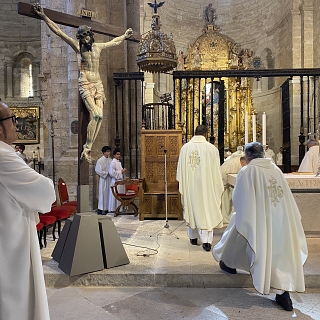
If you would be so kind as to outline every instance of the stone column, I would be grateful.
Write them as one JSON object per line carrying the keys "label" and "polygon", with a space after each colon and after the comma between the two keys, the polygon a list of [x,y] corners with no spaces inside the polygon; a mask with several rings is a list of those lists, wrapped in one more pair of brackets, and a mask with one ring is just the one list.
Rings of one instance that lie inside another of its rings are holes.
{"label": "stone column", "polygon": [[41,97],[40,86],[40,81],[39,77],[40,73],[40,61],[35,61],[32,66],[33,80],[33,86],[35,93],[35,95],[40,94]]}
{"label": "stone column", "polygon": [[11,98],[13,97],[13,67],[12,69],[13,64],[12,61],[8,62],[8,61],[5,62],[6,72],[6,78],[7,84],[6,93],[6,97]]}
{"label": "stone column", "polygon": [[312,0],[304,0],[300,7],[301,17],[301,44],[302,48],[301,53],[302,57],[301,68],[313,68],[313,7]]}
{"label": "stone column", "polygon": [[292,64],[291,68],[302,68],[301,55],[302,46],[301,41],[302,34],[301,25],[301,19],[300,10],[299,5],[300,7],[300,1],[295,0],[293,4],[292,13]]}

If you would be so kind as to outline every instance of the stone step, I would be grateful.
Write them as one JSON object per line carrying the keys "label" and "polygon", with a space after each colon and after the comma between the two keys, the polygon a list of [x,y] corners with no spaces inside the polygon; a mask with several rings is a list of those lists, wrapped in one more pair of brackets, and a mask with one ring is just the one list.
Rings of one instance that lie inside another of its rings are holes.
{"label": "stone step", "polygon": [[[187,227],[182,221],[168,220],[169,228],[164,228],[165,221],[159,220],[149,220],[139,221],[137,216],[121,215],[112,219],[114,222],[128,256],[130,263],[125,265],[81,275],[71,277],[65,274],[59,269],[58,264],[50,257],[55,244],[49,234],[47,247],[41,250],[44,267],[45,282],[48,287],[85,286],[165,287],[226,288],[253,288],[250,275],[246,274],[231,275],[221,271],[211,252],[204,251],[201,245],[194,246],[190,244],[187,235]],[[309,257],[304,267],[306,288],[320,288],[320,271],[318,267],[318,263],[320,256],[320,238],[308,238]],[[221,238],[222,229],[214,231],[214,244]]]}

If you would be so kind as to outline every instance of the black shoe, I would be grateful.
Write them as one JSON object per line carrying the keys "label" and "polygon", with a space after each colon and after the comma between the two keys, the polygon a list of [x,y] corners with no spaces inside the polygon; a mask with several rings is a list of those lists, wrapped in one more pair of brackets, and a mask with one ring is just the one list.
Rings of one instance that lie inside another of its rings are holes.
{"label": "black shoe", "polygon": [[209,243],[203,243],[202,247],[203,247],[204,250],[208,252],[209,251],[211,251],[211,244]]}
{"label": "black shoe", "polygon": [[197,238],[193,239],[190,239],[190,243],[193,245],[197,245]]}
{"label": "black shoe", "polygon": [[108,214],[108,210],[105,210],[104,213],[106,216]]}
{"label": "black shoe", "polygon": [[232,268],[229,267],[225,265],[225,263],[221,260],[219,263],[220,268],[224,271],[231,274],[235,274],[237,273],[236,269]]}
{"label": "black shoe", "polygon": [[103,215],[102,210],[98,209],[97,212],[98,215],[102,215],[102,213]]}
{"label": "black shoe", "polygon": [[284,310],[288,311],[292,311],[293,309],[292,301],[288,292],[284,292],[282,295],[276,294],[276,303],[278,303]]}

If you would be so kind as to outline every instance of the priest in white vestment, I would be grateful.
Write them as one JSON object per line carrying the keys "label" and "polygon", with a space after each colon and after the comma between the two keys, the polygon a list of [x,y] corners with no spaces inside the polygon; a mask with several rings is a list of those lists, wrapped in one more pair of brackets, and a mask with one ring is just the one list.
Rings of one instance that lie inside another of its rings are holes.
{"label": "priest in white vestment", "polygon": [[99,175],[99,187],[98,210],[97,214],[102,214],[104,215],[108,213],[108,206],[110,193],[111,179],[112,179],[110,175],[108,170],[112,160],[110,157],[111,149],[109,146],[104,146],[102,149],[103,156],[97,160],[97,162],[95,168],[96,173]]}
{"label": "priest in white vestment", "polygon": [[271,158],[274,163],[275,152],[274,154],[274,151],[271,149],[270,149],[268,144],[266,144],[265,155],[266,158]]}
{"label": "priest in white vestment", "polygon": [[[112,179],[111,180],[111,186],[115,184],[116,181],[120,181],[125,179],[125,175],[126,169],[122,167],[120,160],[121,154],[120,149],[116,148],[113,152],[114,157],[110,164],[108,172]],[[108,211],[113,213],[120,204],[120,202],[114,197],[110,187],[109,198],[109,207]],[[125,186],[119,186],[117,187],[118,193],[126,193]]]}
{"label": "priest in white vestment", "polygon": [[224,191],[222,195],[221,206],[221,211],[223,218],[223,223],[227,225],[230,221],[231,215],[234,211],[234,207],[232,201],[232,197],[233,187],[229,185],[228,180],[228,174],[234,174],[238,173],[241,169],[246,164],[243,150],[241,153],[238,153],[238,156],[230,158],[229,160],[224,162],[220,167],[220,169],[224,186]]}
{"label": "priest in white vestment", "polygon": [[243,167],[238,174],[233,196],[233,201],[236,212],[232,216],[230,222],[221,239],[213,248],[213,256],[220,264],[221,269],[231,273],[237,273],[237,268],[250,272],[255,289],[262,294],[269,294],[271,288],[279,290],[275,301],[287,311],[292,311],[292,302],[288,291],[301,292],[305,291],[303,267],[308,255],[307,245],[303,228],[301,222],[301,216],[294,198],[281,170],[269,159],[264,157],[263,145],[255,141],[246,145],[245,152],[247,166]]}
{"label": "priest in white vestment", "polygon": [[49,320],[49,312],[38,238],[36,229],[36,225],[39,221],[38,212],[44,213],[51,211],[51,205],[56,199],[54,187],[52,181],[29,167],[23,159],[19,157],[11,145],[17,139],[16,124],[16,119],[4,103],[0,101],[0,231],[0,320]]}
{"label": "priest in white vestment", "polygon": [[311,172],[316,173],[318,169],[319,165],[318,159],[319,155],[319,148],[318,141],[314,139],[309,139],[307,143],[308,149],[299,167],[298,172]]}
{"label": "priest in white vestment", "polygon": [[220,170],[220,161],[218,149],[206,140],[207,134],[207,128],[203,125],[196,127],[195,136],[181,148],[178,163],[176,180],[177,179],[179,183],[179,188],[183,209],[184,218],[188,226],[188,234],[191,244],[197,245],[197,239],[199,235],[204,250],[210,251],[213,237],[213,229],[223,227],[223,220],[220,207],[221,203],[221,197],[223,190],[223,185]]}

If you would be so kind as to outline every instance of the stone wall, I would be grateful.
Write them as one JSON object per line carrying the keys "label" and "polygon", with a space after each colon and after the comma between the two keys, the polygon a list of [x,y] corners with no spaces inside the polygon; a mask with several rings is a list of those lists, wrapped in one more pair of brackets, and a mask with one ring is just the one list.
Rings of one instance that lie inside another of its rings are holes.
{"label": "stone wall", "polygon": [[320,27],[320,16],[319,3],[317,0],[313,0],[313,7],[318,9],[313,11],[313,20],[314,26],[313,24],[314,36],[314,47],[315,49],[313,53],[314,61],[314,66],[315,68],[319,68],[320,66],[320,49],[319,51],[320,45],[320,31],[319,33]]}
{"label": "stone wall", "polygon": [[[18,14],[18,0],[1,0],[0,19],[0,98],[10,106],[17,107],[40,106],[40,114],[42,114],[41,101],[39,97],[39,90],[41,85],[38,79],[39,69],[41,58],[40,25],[40,21],[23,16]],[[21,65],[21,57],[28,57],[32,63],[33,73],[33,88],[35,92],[34,98],[21,98],[20,93]],[[28,158],[32,158],[32,152],[37,150],[38,145],[26,146],[25,154]],[[40,137],[44,136],[41,128]],[[41,149],[41,155],[43,158],[43,153]],[[41,140],[43,144],[43,137]]]}

